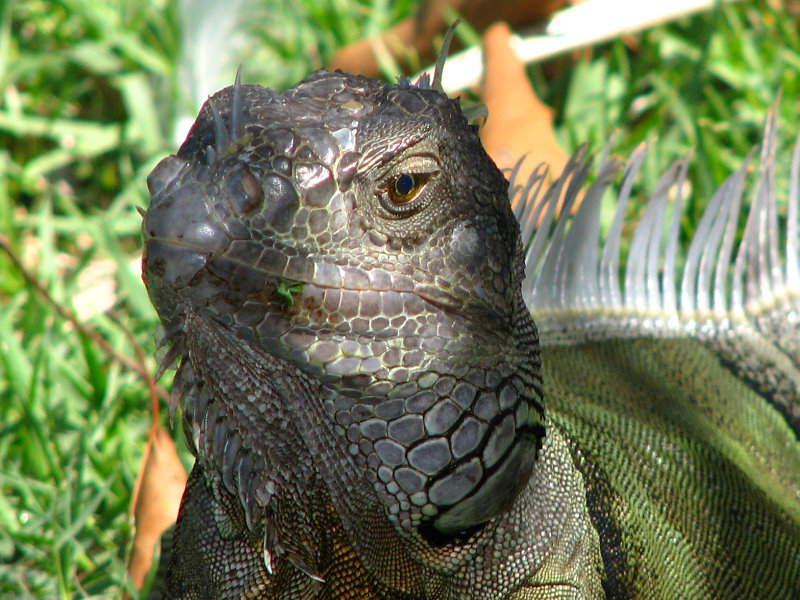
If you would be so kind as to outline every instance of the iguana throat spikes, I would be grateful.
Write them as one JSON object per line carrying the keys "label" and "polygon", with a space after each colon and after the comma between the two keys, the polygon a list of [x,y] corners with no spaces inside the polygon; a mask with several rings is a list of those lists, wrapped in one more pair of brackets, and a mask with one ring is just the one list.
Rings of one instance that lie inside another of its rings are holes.
{"label": "iguana throat spikes", "polygon": [[[208,483],[239,495],[248,527],[264,536],[264,555],[280,554],[293,534],[284,497],[327,495],[366,568],[386,585],[398,585],[394,562],[409,565],[395,538],[427,569],[453,570],[496,534],[480,532],[487,522],[505,514],[528,483],[545,431],[537,332],[520,292],[523,268],[519,229],[508,202],[507,183],[481,147],[475,128],[468,124],[457,103],[435,90],[319,71],[283,94],[238,82],[208,100],[181,151],[161,162],[148,181],[153,200],[144,220],[146,284],[174,350],[183,358],[175,387],[183,395],[190,445],[204,465]],[[288,554],[306,572],[317,549],[294,548]],[[258,435],[267,420],[295,428],[289,436]],[[275,383],[261,399],[249,381]],[[291,461],[305,461],[316,469],[295,475]],[[374,548],[372,527],[381,528],[383,550]],[[235,416],[246,400],[253,403],[253,415]],[[284,457],[273,450],[280,442],[296,446]],[[214,372],[217,351],[229,357]],[[313,506],[294,505],[307,518]],[[254,523],[274,523],[263,533]]]}

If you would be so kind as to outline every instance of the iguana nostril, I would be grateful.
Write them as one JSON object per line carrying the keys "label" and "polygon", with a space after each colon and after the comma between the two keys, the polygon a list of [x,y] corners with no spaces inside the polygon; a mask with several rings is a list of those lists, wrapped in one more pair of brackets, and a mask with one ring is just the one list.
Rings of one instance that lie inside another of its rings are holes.
{"label": "iguana nostril", "polygon": [[242,169],[238,170],[229,183],[229,195],[234,210],[240,215],[247,215],[261,208],[264,200],[264,192],[261,186],[251,172],[245,166]]}
{"label": "iguana nostril", "polygon": [[265,177],[263,184],[266,199],[263,216],[266,224],[270,225],[276,232],[284,233],[289,230],[294,221],[294,216],[299,206],[297,192],[293,184],[283,176],[276,174],[272,174]]}

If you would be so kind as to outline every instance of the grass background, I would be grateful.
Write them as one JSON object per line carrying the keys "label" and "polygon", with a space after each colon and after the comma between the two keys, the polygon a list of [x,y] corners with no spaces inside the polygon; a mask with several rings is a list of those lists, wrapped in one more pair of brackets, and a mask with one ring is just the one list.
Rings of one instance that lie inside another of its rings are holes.
{"label": "grass background", "polygon": [[[153,413],[145,373],[155,373],[154,316],[138,272],[140,218],[135,207],[147,205],[145,177],[160,159],[177,148],[177,132],[196,111],[196,79],[218,76],[218,88],[232,81],[237,64],[243,63],[246,81],[283,89],[324,63],[338,48],[366,34],[380,32],[416,9],[412,0],[303,0],[296,3],[231,1],[222,15],[204,18],[209,2],[64,0],[59,2],[6,0],[0,4],[0,310],[0,598],[96,598],[137,596],[124,575],[132,534],[130,502]],[[557,134],[569,150],[586,141],[600,149],[618,128],[617,149],[624,156],[641,141],[654,141],[640,184],[649,189],[670,161],[692,149],[693,201],[684,220],[684,235],[689,238],[704,201],[758,141],[765,114],[777,101],[784,148],[797,134],[800,61],[796,3],[748,0],[529,69],[538,93],[555,108]],[[202,51],[217,61],[213,70],[200,68]],[[249,16],[240,22],[230,18],[237,6]],[[787,180],[785,160],[777,168],[782,180]]]}

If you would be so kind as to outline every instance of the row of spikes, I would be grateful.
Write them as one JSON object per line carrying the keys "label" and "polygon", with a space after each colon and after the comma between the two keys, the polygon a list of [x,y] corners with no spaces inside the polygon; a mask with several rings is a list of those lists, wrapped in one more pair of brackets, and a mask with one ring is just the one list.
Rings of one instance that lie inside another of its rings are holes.
{"label": "row of spikes", "polygon": [[[746,188],[745,181],[752,155],[716,191],[703,214],[681,266],[678,266],[680,248],[679,231],[688,160],[680,159],[664,173],[648,201],[634,233],[625,264],[621,265],[620,251],[624,216],[634,181],[648,151],[644,144],[635,150],[627,164],[618,190],[616,211],[604,241],[600,244],[600,203],[621,167],[619,160],[610,156],[608,150],[601,156],[595,180],[587,185],[592,162],[584,147],[576,151],[558,178],[546,187],[547,169],[539,167],[526,182],[517,181],[521,160],[511,172],[509,193],[520,225],[525,252],[526,279],[523,283],[523,296],[534,315],[548,313],[577,316],[598,315],[609,318],[658,317],[659,322],[678,324],[678,328],[702,320],[733,321],[756,315],[788,298],[800,298],[800,272],[798,268],[798,220],[800,153],[800,135],[795,145],[791,165],[788,206],[783,233],[778,224],[775,187],[776,116],[774,110],[767,118],[758,175],[742,238],[736,249],[737,226]],[[670,222],[667,226],[669,198],[673,199]],[[579,208],[570,216],[571,209],[582,194]],[[783,252],[778,251],[781,236],[786,237]]]}

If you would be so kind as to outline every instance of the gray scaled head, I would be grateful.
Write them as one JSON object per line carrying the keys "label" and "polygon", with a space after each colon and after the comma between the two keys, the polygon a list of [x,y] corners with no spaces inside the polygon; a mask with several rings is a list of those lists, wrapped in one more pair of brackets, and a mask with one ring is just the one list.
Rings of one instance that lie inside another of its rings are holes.
{"label": "gray scaled head", "polygon": [[505,511],[527,482],[544,431],[537,333],[519,292],[523,271],[518,226],[510,210],[505,179],[482,149],[475,127],[468,124],[457,102],[425,86],[393,85],[351,75],[318,71],[284,93],[239,83],[218,93],[205,105],[181,151],[161,162],[148,179],[152,200],[144,221],[146,283],[160,317],[178,345],[182,317],[197,310],[256,346],[295,365],[320,382],[326,408],[348,450],[384,503],[388,517],[403,534],[438,540],[473,529]]}

